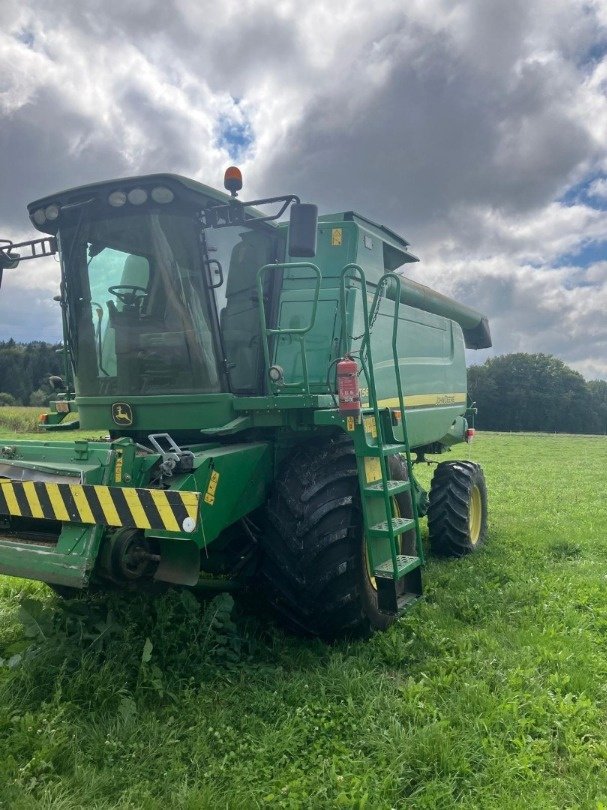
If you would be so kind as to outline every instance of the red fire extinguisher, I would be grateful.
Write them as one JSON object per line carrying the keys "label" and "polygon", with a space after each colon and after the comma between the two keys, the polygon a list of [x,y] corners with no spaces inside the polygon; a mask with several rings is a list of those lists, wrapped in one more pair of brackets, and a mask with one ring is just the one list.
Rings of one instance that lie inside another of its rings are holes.
{"label": "red fire extinguisher", "polygon": [[336,367],[339,409],[340,413],[349,416],[359,417],[361,412],[361,404],[360,391],[358,379],[358,367],[356,362],[350,355],[346,355],[345,357],[339,360]]}

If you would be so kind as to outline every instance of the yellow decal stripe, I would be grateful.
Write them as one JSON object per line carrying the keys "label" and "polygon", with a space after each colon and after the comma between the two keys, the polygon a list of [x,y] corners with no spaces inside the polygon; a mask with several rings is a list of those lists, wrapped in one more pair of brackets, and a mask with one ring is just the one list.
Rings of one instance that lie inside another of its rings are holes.
{"label": "yellow decal stripe", "polygon": [[31,513],[32,517],[37,518],[41,518],[45,517],[38,495],[35,489],[34,481],[29,481],[22,484],[23,490],[27,500]]}
{"label": "yellow decal stripe", "polygon": [[[467,397],[466,393],[458,392],[453,393],[409,395],[404,397],[405,406],[409,408],[428,406],[442,407],[451,406],[465,405],[467,401]],[[377,406],[392,408],[400,406],[398,397],[392,397],[379,400]],[[369,403],[363,403],[362,407],[369,407]]]}
{"label": "yellow decal stripe", "polygon": [[151,525],[145,513],[136,490],[131,488],[123,488],[122,492],[133,517],[136,528],[150,529]]}
{"label": "yellow decal stripe", "polygon": [[181,499],[189,517],[196,521],[198,517],[199,497],[198,493],[192,492],[181,492],[180,495]]}
{"label": "yellow decal stripe", "polygon": [[2,488],[3,494],[6,500],[9,511],[9,513],[17,516],[21,516],[21,511],[16,498],[13,485],[11,482],[2,482]]}
{"label": "yellow decal stripe", "polygon": [[53,483],[47,483],[45,486],[53,509],[55,518],[60,521],[66,522],[70,522],[71,520],[64,503],[58,485]]}
{"label": "yellow decal stripe", "polygon": [[100,505],[108,525],[120,527],[122,523],[112,499],[108,486],[96,485],[93,488],[97,496]]}
{"label": "yellow decal stripe", "polygon": [[180,531],[180,527],[177,522],[176,518],[164,492],[161,490],[150,490],[151,495],[160,516],[165,525],[165,528],[170,531]]}
{"label": "yellow decal stripe", "polygon": [[83,523],[96,523],[96,522],[82,487],[78,485],[69,485],[72,496],[81,519]]}

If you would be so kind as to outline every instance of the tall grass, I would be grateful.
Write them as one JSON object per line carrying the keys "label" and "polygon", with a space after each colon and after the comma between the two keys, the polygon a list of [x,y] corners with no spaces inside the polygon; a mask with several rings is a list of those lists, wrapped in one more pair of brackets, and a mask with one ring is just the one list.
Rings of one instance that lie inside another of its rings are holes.
{"label": "tall grass", "polygon": [[40,407],[8,406],[0,407],[0,434],[22,434],[35,432],[39,430],[39,415],[44,412],[46,408]]}
{"label": "tall grass", "polygon": [[[328,645],[287,635],[242,597],[233,605],[228,595],[203,602],[173,590],[161,597],[98,596],[63,603],[41,584],[0,577],[0,806],[11,808],[334,808],[603,808],[607,802],[607,544],[607,481],[604,473],[607,439],[482,434],[470,453],[485,466],[490,495],[490,533],[486,548],[460,561],[430,561],[425,573],[426,598],[385,633],[367,642]],[[418,470],[427,482],[432,468]]]}

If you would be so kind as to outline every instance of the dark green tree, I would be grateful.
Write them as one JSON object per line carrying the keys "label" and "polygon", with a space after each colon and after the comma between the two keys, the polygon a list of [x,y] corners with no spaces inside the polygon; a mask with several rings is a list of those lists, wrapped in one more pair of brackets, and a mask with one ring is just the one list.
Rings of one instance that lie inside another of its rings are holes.
{"label": "dark green tree", "polygon": [[605,432],[606,383],[599,381],[587,384],[582,375],[570,368],[561,360],[551,355],[516,353],[488,359],[483,365],[470,367],[468,375],[470,396],[478,405],[477,427],[490,430],[586,433]]}
{"label": "dark green tree", "polygon": [[18,344],[12,339],[6,342],[0,342],[0,390],[12,396],[17,404],[29,404],[32,394],[39,389],[51,391],[48,385],[48,375],[62,374],[62,357],[58,352],[59,346],[37,341],[26,344]]}
{"label": "dark green tree", "polygon": [[607,435],[607,381],[603,380],[593,380],[587,383],[590,393],[592,405],[592,409],[595,415],[596,430],[592,432]]}

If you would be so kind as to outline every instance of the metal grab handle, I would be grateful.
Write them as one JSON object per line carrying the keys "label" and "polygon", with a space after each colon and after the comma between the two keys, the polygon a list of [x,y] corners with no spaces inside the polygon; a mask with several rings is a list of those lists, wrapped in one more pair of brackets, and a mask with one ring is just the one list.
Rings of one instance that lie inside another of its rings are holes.
{"label": "metal grab handle", "polygon": [[[266,271],[270,269],[274,270],[287,268],[291,269],[304,267],[309,268],[314,272],[315,276],[314,298],[310,322],[307,327],[300,327],[288,329],[274,329],[268,328],[265,322],[265,311],[263,312],[264,318],[262,322],[262,327],[267,335],[291,334],[292,335],[304,335],[312,329],[315,323],[317,309],[320,291],[320,286],[322,278],[321,272],[317,266],[309,262],[299,262],[295,263],[269,264],[261,267],[257,274],[257,281],[258,293],[260,302],[263,302],[263,276]],[[264,308],[262,303],[260,309]]]}
{"label": "metal grab handle", "polygon": [[209,270],[213,264],[216,266],[215,274],[219,276],[219,280],[217,283],[208,285],[210,289],[219,289],[223,285],[224,281],[223,269],[222,265],[220,261],[216,259],[212,259],[208,260]]}
{"label": "metal grab handle", "polygon": [[[265,368],[267,373],[271,365],[268,337],[273,336],[288,335],[300,341],[300,348],[302,360],[303,382],[304,391],[309,394],[309,385],[305,341],[305,336],[314,327],[316,318],[322,278],[320,269],[311,262],[297,262],[291,263],[266,264],[257,271],[257,287],[259,302],[260,325],[263,345]],[[264,275],[268,270],[290,269],[309,268],[315,276],[315,282],[310,322],[306,327],[286,328],[271,328],[267,327],[263,282]],[[299,383],[283,383],[281,388],[298,387]]]}

